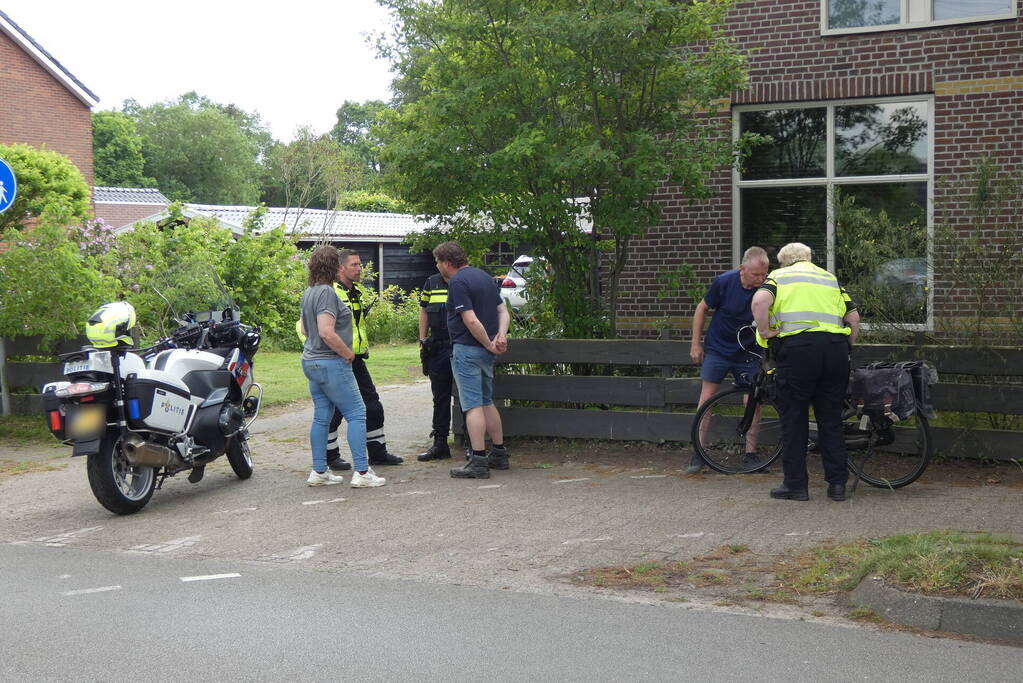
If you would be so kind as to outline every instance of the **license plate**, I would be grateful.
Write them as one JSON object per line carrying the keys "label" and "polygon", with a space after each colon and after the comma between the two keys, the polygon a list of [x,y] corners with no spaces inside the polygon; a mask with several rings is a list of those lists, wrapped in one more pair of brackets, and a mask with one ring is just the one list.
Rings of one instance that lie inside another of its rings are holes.
{"label": "license plate", "polygon": [[63,374],[68,375],[80,372],[93,371],[104,372],[109,374],[113,373],[111,356],[109,351],[94,351],[89,353],[88,357],[84,360],[72,361],[65,363],[63,367]]}
{"label": "license plate", "polygon": [[68,435],[73,438],[94,438],[102,432],[105,426],[106,406],[102,405],[82,406],[72,412],[68,428]]}

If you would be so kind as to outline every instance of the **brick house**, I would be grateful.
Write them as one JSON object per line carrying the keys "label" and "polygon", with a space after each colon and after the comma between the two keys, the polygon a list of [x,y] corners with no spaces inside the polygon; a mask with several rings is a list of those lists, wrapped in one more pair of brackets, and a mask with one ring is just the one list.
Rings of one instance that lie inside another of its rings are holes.
{"label": "brick house", "polygon": [[[746,130],[772,136],[772,142],[756,149],[742,174],[725,168],[712,179],[716,194],[708,201],[692,206],[670,185],[661,189],[662,222],[638,243],[631,268],[623,275],[623,300],[618,311],[622,335],[653,336],[660,316],[669,315],[674,338],[689,338],[691,301],[658,302],[655,286],[657,272],[688,262],[705,284],[717,273],[738,265],[743,249],[755,243],[773,252],[788,241],[799,240],[813,246],[817,262],[847,278],[836,258],[836,200],[850,197],[871,210],[883,209],[898,221],[916,221],[926,228],[921,240],[892,264],[912,271],[921,305],[916,318],[903,321],[918,329],[934,330],[939,319],[968,315],[977,294],[953,290],[942,265],[949,256],[934,246],[934,225],[942,224],[997,240],[1010,238],[1005,220],[975,225],[953,186],[971,176],[978,161],[988,157],[1003,174],[1023,170],[1023,0],[758,0],[735,3],[726,28],[749,53],[750,88],[733,94],[729,114],[719,122],[738,135]],[[1023,301],[1017,280],[999,294]]]}
{"label": "brick house", "polygon": [[80,171],[89,186],[93,183],[93,159],[91,110],[98,102],[98,97],[93,93],[9,16],[0,9],[0,142],[7,144],[21,143],[50,149],[68,157]]}
{"label": "brick house", "polygon": [[114,228],[118,228],[166,209],[172,203],[158,189],[145,188],[104,187],[98,186],[93,188],[93,201],[96,217],[103,220]]}

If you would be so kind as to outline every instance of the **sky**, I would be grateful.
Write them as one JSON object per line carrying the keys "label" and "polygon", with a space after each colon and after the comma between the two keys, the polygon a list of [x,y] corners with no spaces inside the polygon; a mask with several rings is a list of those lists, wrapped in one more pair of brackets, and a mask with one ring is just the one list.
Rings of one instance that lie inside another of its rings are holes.
{"label": "sky", "polygon": [[250,113],[258,112],[277,140],[290,141],[300,126],[309,125],[318,133],[328,132],[336,122],[336,109],[345,101],[390,100],[390,64],[378,57],[366,34],[376,35],[388,29],[388,14],[372,0],[288,0],[281,2],[226,0],[0,0],[0,8],[101,100],[93,111],[120,109],[124,99],[134,99],[144,106],[174,98],[193,90],[220,104],[233,104]]}

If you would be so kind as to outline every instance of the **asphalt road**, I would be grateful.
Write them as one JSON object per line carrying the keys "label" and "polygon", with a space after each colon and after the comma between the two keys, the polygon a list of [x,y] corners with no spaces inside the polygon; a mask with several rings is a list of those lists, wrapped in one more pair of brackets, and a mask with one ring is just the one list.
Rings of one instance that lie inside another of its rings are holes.
{"label": "asphalt road", "polygon": [[580,597],[525,593],[382,578],[354,573],[327,573],[254,562],[186,559],[135,552],[98,551],[24,544],[0,544],[0,592],[3,596],[0,675],[4,681],[174,681],[387,680],[443,681],[746,680],[771,681],[1019,681],[1023,649],[887,634],[830,625]]}

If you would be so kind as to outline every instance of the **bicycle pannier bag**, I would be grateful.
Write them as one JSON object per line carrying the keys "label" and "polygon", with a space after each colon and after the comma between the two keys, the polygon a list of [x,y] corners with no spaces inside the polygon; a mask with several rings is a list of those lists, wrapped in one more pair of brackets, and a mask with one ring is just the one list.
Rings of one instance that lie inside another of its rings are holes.
{"label": "bicycle pannier bag", "polygon": [[851,396],[853,403],[862,413],[878,417],[884,416],[894,421],[904,420],[916,412],[916,399],[911,375],[906,369],[898,367],[875,367],[876,363],[854,370],[851,389]]}

